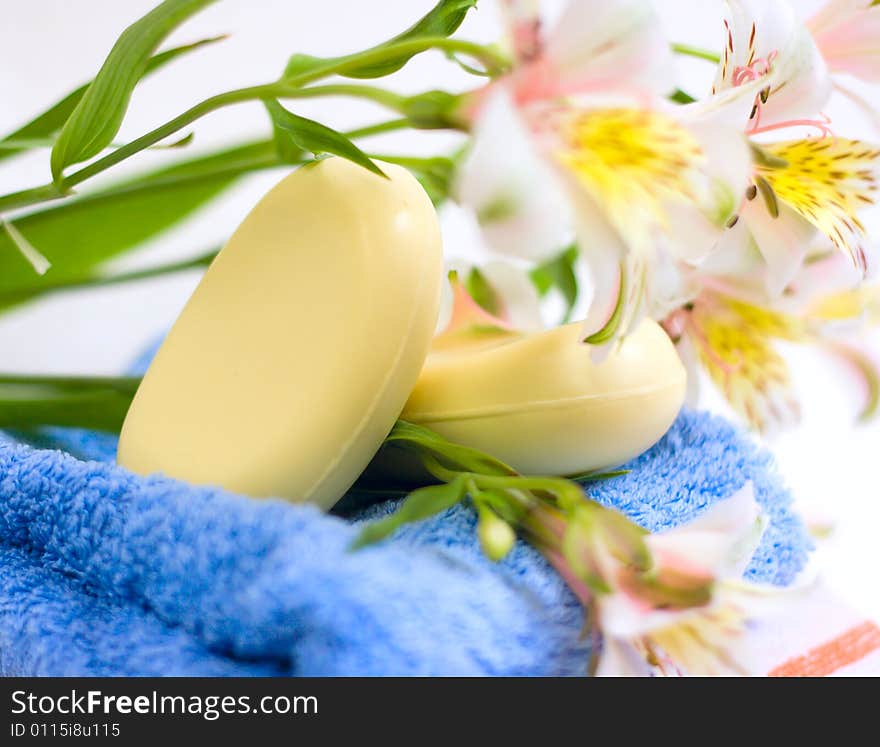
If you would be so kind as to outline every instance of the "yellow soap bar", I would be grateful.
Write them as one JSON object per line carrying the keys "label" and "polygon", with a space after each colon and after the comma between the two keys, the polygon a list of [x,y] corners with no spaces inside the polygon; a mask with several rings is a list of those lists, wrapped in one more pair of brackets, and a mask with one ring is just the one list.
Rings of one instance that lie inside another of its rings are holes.
{"label": "yellow soap bar", "polygon": [[479,449],[500,459],[523,474],[570,475],[620,465],[648,449],[669,429],[684,402],[687,374],[667,334],[655,322],[645,321],[602,362],[593,362],[590,346],[580,343],[581,323],[573,323],[539,333],[488,335],[482,345],[437,345],[428,359],[400,418],[432,429],[452,441]]}
{"label": "yellow soap bar", "polygon": [[434,207],[418,182],[403,168],[382,164],[387,180],[343,159],[331,158],[303,168],[286,177],[257,204],[213,262],[162,345],[139,388],[123,426],[118,449],[118,463],[142,475],[158,472],[193,483],[215,485],[253,496],[276,496],[330,507],[344,494],[373,456],[398,417],[424,363],[437,322],[443,276],[440,234]]}

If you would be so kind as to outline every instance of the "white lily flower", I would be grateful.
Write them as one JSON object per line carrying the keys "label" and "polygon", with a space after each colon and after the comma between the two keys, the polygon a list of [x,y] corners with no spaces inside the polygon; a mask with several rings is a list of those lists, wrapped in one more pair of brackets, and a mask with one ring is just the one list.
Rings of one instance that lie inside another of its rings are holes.
{"label": "white lily flower", "polygon": [[[863,227],[857,213],[874,202],[880,151],[863,143],[830,136],[830,121],[819,113],[831,93],[830,73],[812,36],[787,3],[780,0],[729,0],[730,18],[726,23],[727,42],[714,87],[716,96],[698,106],[714,116],[740,120],[742,99],[753,103],[744,128],[749,137],[792,127],[808,127],[823,137],[753,145],[756,155],[753,177],[737,217],[704,270],[715,273],[714,264],[742,265],[747,273],[761,272],[769,295],[778,297],[790,284],[804,262],[807,248],[819,234],[826,236],[864,274],[868,269]],[[754,259],[759,254],[765,263],[756,267]],[[744,90],[738,105],[736,91]],[[724,99],[717,100],[717,92],[723,92]]]}
{"label": "white lily flower", "polygon": [[648,676],[654,674],[669,676],[755,676],[763,673],[756,664],[749,637],[752,627],[763,619],[784,613],[787,607],[779,590],[732,581],[726,581],[715,584],[711,601],[705,605],[674,611],[658,611],[638,617],[613,607],[606,608],[603,620],[612,620],[611,627],[603,627],[603,645],[596,676]]}
{"label": "white lily flower", "polygon": [[500,255],[540,261],[556,254],[569,238],[572,214],[568,199],[551,166],[539,151],[525,121],[520,116],[509,93],[504,88],[493,91],[483,105],[475,129],[471,149],[459,173],[456,191],[458,201],[474,209],[489,247]]}
{"label": "white lily flower", "polygon": [[[793,125],[822,126],[815,118],[830,98],[832,86],[828,69],[810,33],[786,0],[727,0],[729,19],[725,20],[726,41],[712,93],[739,88],[753,101],[746,128],[751,135]],[[757,82],[761,89],[755,94],[752,89]]]}
{"label": "white lily flower", "polygon": [[[751,622],[773,608],[771,592],[734,580],[743,572],[761,538],[766,522],[755,500],[751,483],[731,497],[717,504],[695,521],[667,532],[647,536],[645,540],[656,562],[657,589],[652,589],[631,585],[625,573],[612,593],[596,597],[596,611],[602,635],[602,648],[597,675],[645,675],[650,673],[705,675],[749,673],[746,631]],[[678,592],[706,596],[701,602],[676,606],[670,602]],[[651,598],[652,592],[660,595],[655,603]]]}
{"label": "white lily flower", "polygon": [[[459,201],[474,208],[490,245],[498,253],[536,260],[547,259],[576,237],[590,277],[584,336],[601,353],[646,315],[663,316],[668,309],[662,300],[674,295],[661,286],[662,276],[654,271],[668,257],[694,262],[708,255],[746,186],[751,160],[740,131],[725,125],[709,128],[655,96],[670,89],[670,50],[650,3],[643,0],[610,2],[579,0],[570,2],[555,28],[544,36],[533,3],[507,3],[519,66],[513,73],[475,96],[474,145],[460,172],[457,187]],[[708,151],[724,154],[720,161],[706,157]]]}

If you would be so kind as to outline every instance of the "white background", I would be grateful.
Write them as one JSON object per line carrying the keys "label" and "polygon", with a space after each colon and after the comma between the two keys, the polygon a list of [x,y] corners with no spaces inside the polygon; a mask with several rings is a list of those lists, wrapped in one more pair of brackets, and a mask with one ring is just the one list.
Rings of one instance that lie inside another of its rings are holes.
{"label": "white background", "polygon": [[[408,25],[433,3],[429,0],[386,0],[370,3],[353,0],[223,0],[177,30],[169,43],[181,43],[229,31],[231,39],[181,60],[138,87],[119,139],[127,142],[211,94],[275,79],[292,52],[334,56],[379,42]],[[810,352],[794,350],[791,355],[805,410],[803,426],[769,443],[805,515],[837,521],[835,534],[820,550],[818,563],[827,577],[858,607],[880,619],[880,586],[876,579],[880,497],[876,472],[880,466],[880,424],[854,428],[855,386],[843,371]],[[116,288],[58,296],[0,317],[0,370],[9,372],[115,373],[123,370],[140,349],[171,323],[197,281],[196,273]],[[11,130],[94,74],[122,29],[153,6],[152,0],[0,0],[0,133]],[[139,266],[198,253],[225,239],[263,192],[280,176],[276,171],[253,176],[179,230],[175,230],[142,247],[121,266]],[[718,48],[721,37],[721,2],[659,0],[657,4],[670,39]],[[216,113],[196,124],[193,152],[268,134],[266,116],[258,104],[245,104]],[[475,81],[433,52],[408,66],[389,86],[408,93],[434,88],[461,89]],[[342,129],[381,120],[384,114],[373,105],[330,99],[297,103],[296,111]],[[48,181],[47,150],[0,165],[0,194]],[[402,133],[369,142],[374,151],[423,153],[442,152],[456,143],[455,136],[443,133]],[[466,215],[444,214],[444,240],[449,255],[471,255],[479,251],[478,239]],[[500,30],[495,2],[482,0],[460,31],[462,36],[481,41],[495,41]],[[838,134],[876,140],[880,137],[854,108],[838,101],[829,110]],[[680,71],[682,86],[693,92],[704,91],[714,71],[704,62],[683,60]],[[176,156],[152,151],[115,170],[111,177],[153,166]],[[861,92],[880,105],[879,90],[863,88]],[[816,2],[795,2],[806,16]],[[875,232],[880,228],[876,215],[868,219]],[[711,396],[706,405],[721,407]]]}

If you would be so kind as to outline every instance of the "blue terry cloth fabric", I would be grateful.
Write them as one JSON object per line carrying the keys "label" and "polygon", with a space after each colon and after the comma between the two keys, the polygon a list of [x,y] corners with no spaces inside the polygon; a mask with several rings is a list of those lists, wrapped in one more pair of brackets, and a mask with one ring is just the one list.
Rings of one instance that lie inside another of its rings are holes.
{"label": "blue terry cloth fabric", "polygon": [[[29,443],[0,434],[0,675],[564,675],[584,673],[589,645],[579,639],[583,612],[560,579],[535,551],[522,543],[499,565],[483,558],[475,538],[473,513],[462,506],[402,531],[383,544],[355,553],[347,552],[358,519],[391,511],[394,501],[356,510],[346,518],[275,500],[260,501],[161,477],[140,478],[114,465],[115,438],[81,431],[50,429]],[[810,544],[769,457],[723,420],[686,411],[659,444],[631,464],[631,474],[591,485],[591,496],[619,509],[653,531],[688,521],[750,480],[772,522],[746,575],[752,580],[787,585],[804,565]]]}

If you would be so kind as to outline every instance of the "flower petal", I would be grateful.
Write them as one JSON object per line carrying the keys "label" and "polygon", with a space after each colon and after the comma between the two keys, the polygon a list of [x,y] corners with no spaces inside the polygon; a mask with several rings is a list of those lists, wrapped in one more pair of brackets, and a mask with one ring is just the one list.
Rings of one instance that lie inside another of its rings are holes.
{"label": "flower petal", "polygon": [[789,369],[785,361],[773,347],[773,338],[798,339],[802,329],[797,321],[780,314],[725,297],[706,295],[696,304],[691,316],[690,334],[706,370],[734,409],[759,431],[798,420],[799,408],[791,393]]}
{"label": "flower petal", "polygon": [[794,212],[791,208],[784,204],[778,205],[778,215],[774,217],[760,200],[756,199],[746,204],[740,214],[740,220],[766,263],[765,278],[765,287],[770,298],[778,298],[793,279],[801,268],[808,248],[816,232],[812,225]]}
{"label": "flower petal", "polygon": [[596,674],[599,677],[645,677],[650,676],[652,669],[647,663],[643,655],[639,653],[631,643],[625,640],[606,635],[602,642],[602,649]]}
{"label": "flower petal", "polygon": [[546,61],[560,79],[560,90],[570,94],[587,91],[614,90],[644,91],[664,95],[674,88],[674,65],[668,40],[664,36],[652,4],[646,0],[570,0],[546,41]]}
{"label": "flower petal", "polygon": [[535,331],[545,328],[541,312],[541,304],[537,289],[525,269],[509,262],[493,261],[480,267],[480,271],[495,292],[500,303],[499,315],[515,329],[525,331]]}
{"label": "flower petal", "polygon": [[480,113],[471,150],[459,172],[456,193],[459,201],[475,210],[489,245],[500,254],[531,259],[547,258],[557,253],[564,244],[571,219],[567,199],[551,169],[535,149],[530,134],[515,110],[509,95],[503,88],[497,88],[487,100]]}
{"label": "flower petal", "polygon": [[541,53],[543,42],[541,35],[541,19],[539,4],[539,0],[502,0],[501,4],[502,18],[507,29],[507,35],[510,40],[516,60],[521,64],[533,59]]}
{"label": "flower petal", "polygon": [[664,563],[673,560],[684,563],[689,567],[697,567],[713,577],[738,577],[742,575],[759,543],[767,522],[755,500],[752,484],[748,483],[729,498],[715,504],[707,511],[691,522],[662,533],[650,535],[646,538],[647,545]]}
{"label": "flower petal", "polygon": [[714,92],[766,80],[767,96],[756,98],[751,124],[752,128],[773,126],[793,120],[815,117],[826,104],[831,94],[831,80],[826,66],[808,30],[797,18],[791,6],[783,0],[727,0],[730,16],[726,24],[726,44],[713,88]]}
{"label": "flower petal", "polygon": [[880,45],[877,40],[880,36],[880,6],[870,0],[832,0],[807,22],[827,66],[834,72],[848,73],[867,81],[880,82]]}
{"label": "flower petal", "polygon": [[758,172],[769,184],[776,196],[827,236],[863,273],[867,272],[867,256],[865,248],[865,229],[858,217],[859,211],[874,203],[878,185],[878,169],[880,165],[880,149],[862,142],[838,138],[824,138],[788,141],[765,146],[767,151],[784,165],[758,165]]}

